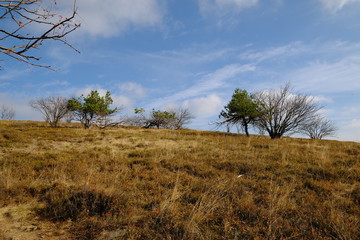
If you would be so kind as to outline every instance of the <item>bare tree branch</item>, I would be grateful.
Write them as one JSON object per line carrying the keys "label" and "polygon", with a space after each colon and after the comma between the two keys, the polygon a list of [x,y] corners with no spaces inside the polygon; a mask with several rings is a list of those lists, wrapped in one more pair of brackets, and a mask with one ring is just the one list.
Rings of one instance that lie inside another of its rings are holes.
{"label": "bare tree branch", "polygon": [[[73,46],[66,41],[65,37],[72,32],[81,26],[74,21],[77,14],[75,4],[76,4],[76,0],[74,2],[72,13],[69,17],[65,17],[54,10],[54,6],[57,4],[56,0],[51,0],[50,5],[46,5],[42,0],[24,0],[12,1],[0,0],[0,53],[17,60],[34,66],[42,67],[54,70],[49,66],[38,64],[34,62],[40,60],[40,57],[33,55],[30,50],[39,48],[44,42],[50,40],[59,41],[78,52]],[[35,34],[33,30],[35,28],[46,28],[42,33]]]}
{"label": "bare tree branch", "polygon": [[4,105],[2,105],[0,111],[1,116],[0,117],[1,120],[13,120],[15,116],[15,112],[14,109],[11,108]]}
{"label": "bare tree branch", "polygon": [[58,123],[69,111],[67,107],[68,101],[68,99],[63,97],[48,97],[30,101],[30,106],[41,113],[43,116],[45,121],[49,123],[52,127],[57,127]]}
{"label": "bare tree branch", "polygon": [[260,113],[260,117],[256,124],[258,128],[262,129],[268,132],[268,133],[272,139],[279,138],[286,133],[289,134],[297,132],[302,126],[310,121],[317,113],[321,107],[316,104],[313,98],[305,95],[295,94],[291,93],[289,83],[286,86],[277,91],[263,91],[256,94],[255,97]]}
{"label": "bare tree branch", "polygon": [[308,136],[309,138],[314,139],[321,139],[327,136],[334,136],[335,133],[337,129],[331,121],[324,118],[324,117],[317,115],[319,116],[316,116],[311,120],[307,123],[302,126],[300,130],[300,132]]}

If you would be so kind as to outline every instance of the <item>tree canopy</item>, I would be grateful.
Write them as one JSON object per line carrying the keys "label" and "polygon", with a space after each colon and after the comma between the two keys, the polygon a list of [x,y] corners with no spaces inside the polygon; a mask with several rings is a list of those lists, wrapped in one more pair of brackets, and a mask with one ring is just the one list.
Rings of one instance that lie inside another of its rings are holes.
{"label": "tree canopy", "polygon": [[235,89],[235,90],[230,101],[224,108],[221,112],[219,116],[220,120],[219,125],[225,125],[229,126],[234,125],[240,125],[245,132],[248,137],[249,135],[249,125],[253,123],[259,117],[259,113],[257,105],[254,101],[253,95],[249,95],[246,90],[239,89]]}
{"label": "tree canopy", "polygon": [[67,106],[69,110],[73,111],[75,115],[77,120],[79,120],[83,124],[85,128],[90,128],[94,121],[96,121],[100,117],[105,117],[110,115],[118,111],[118,108],[110,109],[110,106],[113,102],[111,95],[109,91],[106,92],[105,96],[100,96],[99,91],[93,90],[86,96],[82,95],[78,98],[73,98],[69,100]]}

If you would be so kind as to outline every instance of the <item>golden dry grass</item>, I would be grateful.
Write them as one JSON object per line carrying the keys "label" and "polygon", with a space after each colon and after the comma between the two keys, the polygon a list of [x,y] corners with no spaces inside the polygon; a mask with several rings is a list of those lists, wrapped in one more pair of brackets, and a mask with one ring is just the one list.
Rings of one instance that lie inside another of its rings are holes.
{"label": "golden dry grass", "polygon": [[[187,130],[182,131],[155,129],[121,128],[103,130],[95,129],[85,130],[76,124],[68,124],[58,128],[50,128],[41,122],[0,121],[0,225],[0,239],[40,239],[262,239],[360,239],[360,143],[284,138],[276,141],[258,135],[248,138],[241,135]],[[15,223],[19,224],[18,228],[10,228]],[[38,227],[29,230],[29,225]]]}

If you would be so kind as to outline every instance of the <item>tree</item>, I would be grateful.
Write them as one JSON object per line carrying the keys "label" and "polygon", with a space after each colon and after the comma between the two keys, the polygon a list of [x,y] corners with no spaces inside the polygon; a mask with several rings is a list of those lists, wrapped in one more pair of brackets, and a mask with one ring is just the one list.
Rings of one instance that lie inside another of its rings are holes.
{"label": "tree", "polygon": [[2,105],[0,110],[1,114],[1,118],[0,119],[3,120],[13,120],[15,116],[15,111],[10,107],[8,107],[4,105]]}
{"label": "tree", "polygon": [[[35,61],[40,60],[40,57],[33,55],[32,49],[37,49],[46,41],[50,40],[59,41],[74,49],[66,40],[65,36],[72,32],[81,25],[74,22],[76,12],[75,3],[72,13],[69,17],[62,16],[60,13],[56,12],[56,0],[45,1],[39,0],[20,0],[12,1],[1,0],[0,5],[0,54],[13,58],[21,62],[24,62],[35,66],[39,66],[47,68],[51,68],[50,66],[46,66],[34,63]],[[35,29],[44,29],[38,33]]]}
{"label": "tree", "polygon": [[68,112],[69,111],[67,107],[68,99],[60,96],[56,97],[54,97],[42,98],[30,101],[30,106],[34,109],[40,112],[43,116],[45,121],[49,123],[51,127],[57,127],[57,126],[59,122]]}
{"label": "tree", "polygon": [[141,127],[146,128],[150,128],[154,127],[158,128],[179,129],[183,129],[186,124],[190,123],[190,121],[193,117],[188,109],[184,108],[171,109],[166,111],[157,110],[153,109],[147,117],[145,114],[145,110],[142,108],[135,108],[134,111],[136,116],[126,120],[127,124]]}
{"label": "tree", "polygon": [[109,108],[113,101],[108,90],[104,96],[100,96],[97,90],[92,90],[86,97],[82,95],[77,99],[73,98],[68,101],[67,108],[74,113],[75,117],[79,121],[83,124],[85,129],[90,128],[93,123],[98,119],[107,117],[117,112],[118,110],[117,108],[111,109]]}
{"label": "tree", "polygon": [[230,101],[224,108],[221,112],[219,116],[220,120],[221,121],[216,124],[221,125],[225,125],[229,129],[232,125],[241,126],[241,127],[249,138],[249,125],[254,123],[257,119],[259,117],[259,113],[257,105],[254,101],[254,95],[249,95],[247,91],[239,89],[235,89],[235,90]]}
{"label": "tree", "polygon": [[313,98],[305,95],[293,94],[290,91],[290,85],[288,84],[279,90],[263,91],[255,94],[255,101],[258,106],[258,109],[260,113],[258,121],[255,123],[260,130],[265,130],[270,135],[271,139],[279,138],[286,134],[298,132],[302,126],[310,121],[317,113],[320,108],[316,103]]}
{"label": "tree", "polygon": [[336,128],[332,122],[319,115],[315,116],[315,117],[305,124],[304,123],[300,129],[300,132],[306,135],[312,139],[321,139],[324,137],[328,136],[332,136],[336,133]]}
{"label": "tree", "polygon": [[186,126],[185,125],[189,124],[194,117],[193,116],[190,111],[186,108],[182,108],[180,107],[178,108],[169,110],[170,113],[174,113],[175,115],[175,117],[171,123],[171,128],[178,129],[182,129]]}
{"label": "tree", "polygon": [[144,128],[147,128],[156,127],[159,129],[160,127],[165,128],[171,128],[172,125],[173,127],[173,122],[176,121],[176,116],[175,112],[168,111],[164,111],[158,110],[156,111],[153,109],[150,115],[150,117],[146,122]]}

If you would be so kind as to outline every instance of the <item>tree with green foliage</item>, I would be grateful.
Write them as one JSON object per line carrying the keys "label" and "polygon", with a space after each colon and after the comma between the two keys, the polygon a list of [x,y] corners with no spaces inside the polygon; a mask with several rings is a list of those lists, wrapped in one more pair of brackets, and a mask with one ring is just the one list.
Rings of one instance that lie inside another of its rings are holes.
{"label": "tree with green foliage", "polygon": [[104,96],[100,96],[97,90],[92,90],[86,97],[82,95],[78,98],[73,98],[69,100],[67,106],[69,110],[73,112],[77,119],[83,124],[85,129],[90,128],[92,124],[99,118],[102,118],[108,116],[117,112],[118,108],[110,109],[110,105],[114,102],[113,101],[108,90]]}
{"label": "tree with green foliage", "polygon": [[257,105],[254,101],[253,95],[249,94],[246,90],[239,89],[235,89],[235,90],[230,101],[224,108],[221,112],[219,116],[220,120],[221,121],[216,124],[220,125],[224,125],[228,127],[228,128],[233,125],[240,125],[249,138],[249,125],[255,122],[259,115],[259,113]]}
{"label": "tree with green foliage", "polygon": [[146,116],[144,108],[134,108],[135,117],[127,119],[127,124],[134,126],[137,126],[145,128],[150,128],[154,127],[158,128],[177,129],[183,129],[185,125],[190,123],[190,122],[193,117],[189,110],[185,108],[180,108],[172,109],[164,111],[152,109],[152,111]]}
{"label": "tree with green foliage", "polygon": [[172,122],[174,122],[176,118],[176,116],[175,112],[168,111],[164,111],[158,110],[157,111],[153,109],[151,113],[150,112],[150,117],[147,121],[144,127],[147,128],[156,127],[159,129],[160,127],[165,128],[171,128]]}

